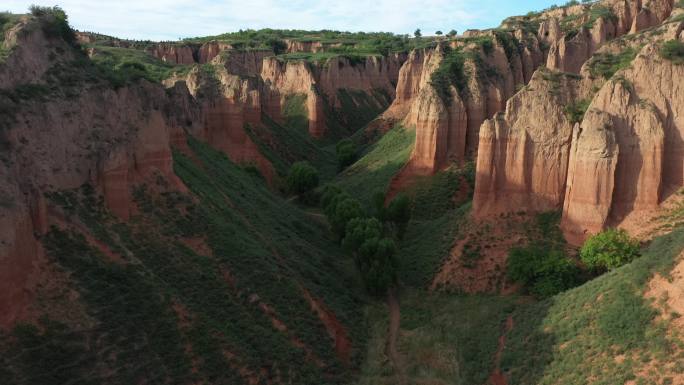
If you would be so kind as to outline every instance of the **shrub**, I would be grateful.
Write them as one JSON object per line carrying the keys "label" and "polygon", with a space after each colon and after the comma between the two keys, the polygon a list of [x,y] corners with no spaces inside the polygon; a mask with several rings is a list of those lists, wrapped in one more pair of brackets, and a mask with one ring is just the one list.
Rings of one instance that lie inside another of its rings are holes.
{"label": "shrub", "polygon": [[591,102],[589,99],[583,99],[578,101],[571,103],[565,107],[564,111],[567,119],[573,124],[581,122]]}
{"label": "shrub", "polygon": [[576,286],[579,282],[580,270],[567,257],[563,251],[545,248],[538,245],[530,245],[532,246],[514,248],[510,250],[507,265],[507,275],[512,281],[523,284],[530,293],[539,297],[549,297]]}
{"label": "shrub", "polygon": [[447,104],[451,102],[451,86],[456,87],[459,91],[465,88],[467,83],[467,77],[464,68],[466,56],[464,52],[459,48],[454,50],[446,49],[445,56],[437,70],[435,70],[431,76],[430,83],[444,103]]}
{"label": "shrub", "polygon": [[671,61],[675,64],[680,65],[684,64],[684,43],[677,40],[671,40],[664,43],[663,44],[660,50],[660,54],[663,58]]}
{"label": "shrub", "polygon": [[364,243],[368,240],[376,238],[379,239],[382,234],[382,224],[375,218],[354,218],[348,222],[346,227],[345,236],[342,242],[343,247],[349,252],[356,254]]}
{"label": "shrub", "polygon": [[374,238],[366,241],[360,248],[357,260],[358,265],[362,275],[366,289],[370,294],[377,295],[385,294],[397,281],[398,262],[395,256],[397,251],[396,246],[393,240],[388,238],[380,239]]}
{"label": "shrub", "polygon": [[287,178],[287,185],[290,192],[296,194],[303,194],[312,190],[318,186],[319,178],[317,170],[306,161],[294,163],[290,169]]}
{"label": "shrub", "polygon": [[41,21],[44,33],[49,37],[57,38],[62,37],[68,44],[75,45],[77,40],[75,33],[71,28],[68,22],[68,15],[59,6],[47,7],[31,5],[29,9],[30,13]]}
{"label": "shrub", "polygon": [[268,47],[272,49],[275,54],[278,55],[286,52],[287,50],[287,46],[286,42],[281,39],[275,38],[268,38],[265,43]]}
{"label": "shrub", "polygon": [[384,219],[395,224],[397,231],[397,236],[402,239],[411,216],[411,201],[407,195],[403,194],[399,194],[391,201],[385,211]]}
{"label": "shrub", "polygon": [[333,230],[340,238],[344,237],[347,226],[349,222],[356,218],[361,218],[365,216],[363,209],[359,201],[350,197],[347,193],[342,193],[335,197],[326,211],[327,216]]}
{"label": "shrub", "polygon": [[589,64],[590,73],[594,77],[601,77],[605,79],[610,79],[619,70],[629,67],[638,53],[636,49],[630,47],[626,49],[618,54],[604,53],[598,53],[591,60]]}
{"label": "shrub", "polygon": [[356,159],[357,155],[357,149],[355,144],[352,140],[348,139],[344,139],[336,145],[336,151],[338,166],[340,170],[341,170],[354,163]]}
{"label": "shrub", "polygon": [[580,255],[582,262],[594,271],[603,271],[612,270],[630,262],[639,256],[639,242],[630,238],[628,234],[623,230],[610,229],[591,237],[585,242],[580,251]]}

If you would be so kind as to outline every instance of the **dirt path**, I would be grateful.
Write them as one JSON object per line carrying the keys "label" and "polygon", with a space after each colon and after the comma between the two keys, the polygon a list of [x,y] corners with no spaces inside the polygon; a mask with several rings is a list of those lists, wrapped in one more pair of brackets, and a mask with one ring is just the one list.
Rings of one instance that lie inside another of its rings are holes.
{"label": "dirt path", "polygon": [[401,314],[399,301],[395,289],[389,289],[388,294],[387,301],[389,309],[389,329],[386,348],[386,353],[394,368],[396,374],[399,378],[399,384],[406,384],[405,369],[403,360],[397,350],[397,339],[399,334]]}
{"label": "dirt path", "polygon": [[498,349],[496,353],[495,360],[495,368],[489,378],[488,385],[509,385],[505,376],[501,371],[500,365],[503,352],[505,348],[507,334],[513,329],[514,325],[514,321],[512,317],[513,316],[509,316],[506,321],[503,332],[499,338],[499,344]]}

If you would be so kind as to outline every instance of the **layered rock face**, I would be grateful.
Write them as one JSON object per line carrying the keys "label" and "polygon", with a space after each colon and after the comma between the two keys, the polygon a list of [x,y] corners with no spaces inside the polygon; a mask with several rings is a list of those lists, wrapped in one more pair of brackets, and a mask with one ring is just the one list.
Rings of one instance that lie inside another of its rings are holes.
{"label": "layered rock face", "polygon": [[197,48],[187,45],[181,45],[160,43],[148,49],[148,53],[165,62],[178,65],[190,65],[199,61],[196,58]]}
{"label": "layered rock face", "polygon": [[[629,68],[618,72],[611,80],[606,81],[593,75],[594,62],[582,62],[580,68],[572,60],[564,69],[579,72],[580,76],[540,69],[528,87],[509,101],[505,115],[486,122],[481,127],[477,166],[477,177],[473,213],[478,218],[519,211],[536,212],[563,209],[561,226],[570,242],[578,245],[589,235],[608,227],[635,226],[653,213],[660,203],[683,185],[684,152],[682,148],[682,130],[678,112],[684,107],[679,90],[682,77],[681,67],[659,56],[660,41],[681,38],[682,24],[678,22],[665,24],[654,30],[608,45],[598,52],[602,55],[617,55],[629,47],[641,50]],[[641,2],[613,2],[614,11],[620,18],[613,25],[616,35],[641,28],[632,15],[643,14],[655,15],[652,23],[660,23],[672,11],[671,2],[652,2],[647,11]],[[591,102],[582,121],[573,126],[568,120],[571,111],[581,104]],[[552,37],[556,28],[553,23],[548,23],[540,30]]]}
{"label": "layered rock face", "polygon": [[[540,33],[549,34],[547,41],[551,44],[546,64],[548,68],[566,72],[579,73],[582,66],[600,47],[608,41],[628,33],[635,33],[660,24],[669,17],[673,9],[673,0],[612,0],[599,3],[593,11],[580,13],[582,6],[571,7],[559,15],[549,14],[546,23]],[[561,35],[559,21],[570,16],[579,16],[580,25],[577,29]],[[598,9],[604,10],[605,15],[597,16]]]}
{"label": "layered rock face", "polygon": [[619,226],[630,216],[637,216],[655,210],[662,200],[684,185],[684,147],[682,139],[684,135],[684,121],[681,117],[684,109],[684,96],[682,92],[684,68],[659,58],[657,46],[652,45],[644,48],[633,63],[633,67],[620,74],[627,80],[609,81],[594,98],[583,121],[576,129],[571,154],[563,213],[562,226],[571,241],[580,242],[586,235],[599,231],[608,226]]}
{"label": "layered rock face", "polygon": [[395,92],[394,86],[399,76],[399,70],[404,59],[404,55],[393,55],[388,57],[369,57],[360,63],[351,61],[344,57],[336,57],[323,62],[310,63],[303,61],[282,61],[274,57],[269,57],[264,59],[260,77],[264,83],[264,112],[277,121],[283,121],[282,112],[286,99],[293,95],[304,95],[306,99],[306,108],[309,121],[308,125],[309,133],[315,137],[322,137],[327,131],[326,114],[327,107],[340,108],[339,90],[363,92],[371,96],[378,90],[393,99]]}
{"label": "layered rock face", "polygon": [[473,211],[476,216],[487,216],[512,211],[544,211],[558,208],[562,203],[564,194],[572,131],[573,126],[567,119],[561,106],[570,103],[574,97],[571,92],[574,87],[570,83],[578,81],[570,77],[546,71],[538,71],[528,86],[509,101],[505,113],[485,122],[481,127],[477,165],[477,175],[473,205]]}
{"label": "layered rock face", "polygon": [[[48,231],[44,193],[58,189],[74,189],[88,182],[98,188],[111,212],[122,219],[127,219],[133,209],[131,189],[136,183],[156,175],[162,175],[173,185],[182,190],[182,183],[173,175],[170,139],[186,122],[194,119],[191,111],[168,113],[172,99],[160,87],[144,84],[138,87],[122,88],[117,91],[94,89],[82,92],[78,98],[41,103],[35,102],[25,104],[17,111],[15,118],[4,134],[11,151],[7,160],[0,166],[1,194],[6,205],[0,216],[0,238],[0,278],[5,286],[0,295],[0,324],[6,324],[23,316],[32,299],[35,279],[41,272],[42,250],[36,238]],[[185,95],[177,95],[180,99],[189,96],[185,90]]]}
{"label": "layered rock face", "polygon": [[[541,64],[543,55],[537,41],[519,30],[515,34],[484,32],[470,37],[488,39],[492,42],[491,49],[485,49],[477,45],[466,42],[457,42],[449,49],[440,46],[435,50],[413,51],[400,71],[395,102],[383,116],[387,118],[402,119],[405,125],[416,129],[416,145],[407,169],[420,174],[430,174],[444,167],[451,161],[461,162],[477,151],[479,128],[483,121],[504,109],[506,100],[515,94],[516,86],[528,82],[535,69]],[[473,52],[472,56],[466,56],[463,72],[469,74],[466,84],[460,90],[452,86],[446,95],[439,95],[432,83],[433,74],[451,50]],[[516,35],[526,39],[526,43],[518,45],[511,49],[506,40],[517,41]]]}

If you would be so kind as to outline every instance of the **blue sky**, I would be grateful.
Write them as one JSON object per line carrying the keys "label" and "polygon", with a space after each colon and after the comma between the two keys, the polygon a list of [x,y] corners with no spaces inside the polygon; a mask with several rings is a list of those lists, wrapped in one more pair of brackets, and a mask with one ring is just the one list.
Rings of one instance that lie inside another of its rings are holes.
{"label": "blue sky", "polygon": [[538,0],[348,0],[176,0],[124,0],[112,1],[90,0],[3,0],[0,9],[23,14],[30,4],[47,5],[59,5],[68,12],[72,25],[79,30],[93,31],[125,38],[159,40],[176,40],[181,37],[188,37],[212,35],[249,28],[328,29],[351,31],[386,31],[398,33],[412,33],[417,28],[421,28],[426,35],[438,30],[447,31],[454,29],[460,32],[470,28],[485,28],[497,26],[506,16],[524,14],[531,10],[539,10],[564,1]]}

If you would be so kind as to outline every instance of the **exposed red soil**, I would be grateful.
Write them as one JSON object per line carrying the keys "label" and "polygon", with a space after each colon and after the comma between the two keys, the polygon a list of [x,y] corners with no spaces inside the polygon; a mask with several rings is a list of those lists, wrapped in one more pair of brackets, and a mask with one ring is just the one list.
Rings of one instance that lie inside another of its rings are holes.
{"label": "exposed red soil", "polygon": [[505,348],[506,342],[506,337],[509,332],[513,329],[514,325],[514,321],[512,316],[509,316],[506,321],[502,335],[499,338],[499,345],[496,353],[495,360],[495,368],[493,372],[489,378],[489,385],[508,385],[508,381],[505,375],[501,371],[500,365],[503,352]]}
{"label": "exposed red soil", "polygon": [[[525,217],[512,216],[507,218],[500,218],[495,221],[485,221],[469,224],[464,236],[456,242],[450,253],[432,282],[431,289],[436,290],[444,289],[449,290],[455,289],[467,293],[483,293],[506,292],[510,291],[511,287],[505,278],[505,269],[508,252],[511,247],[523,244],[526,238],[523,225],[527,221]],[[479,248],[479,256],[471,261],[464,260],[466,247],[472,250]]]}
{"label": "exposed red soil", "polygon": [[310,305],[312,310],[315,312],[325,327],[328,333],[333,340],[335,345],[335,350],[338,357],[344,364],[349,365],[350,363],[352,344],[348,336],[346,329],[339,321],[334,314],[334,313],[329,310],[320,299],[314,298],[308,290],[302,288],[303,295]]}
{"label": "exposed red soil", "polygon": [[424,171],[421,170],[412,166],[410,160],[391,180],[386,194],[385,201],[387,203],[392,200],[395,196],[409,188],[416,182],[418,178],[425,175]]}
{"label": "exposed red soil", "polygon": [[213,251],[206,242],[206,237],[195,237],[193,238],[182,238],[181,241],[183,244],[192,250],[199,255],[206,256],[213,256]]}
{"label": "exposed red soil", "polygon": [[319,367],[326,367],[325,363],[318,357],[316,355],[313,350],[293,334],[289,330],[286,324],[278,318],[275,309],[261,300],[258,295],[252,294],[249,299],[250,303],[254,304],[266,315],[271,319],[272,324],[275,329],[289,336],[291,344],[296,347],[303,350],[305,353],[307,360],[314,362]]}
{"label": "exposed red soil", "polygon": [[387,300],[389,311],[389,329],[386,348],[386,354],[389,358],[395,370],[399,377],[402,384],[406,382],[405,367],[403,360],[397,349],[397,340],[399,335],[401,318],[400,306],[395,289],[389,289]]}

